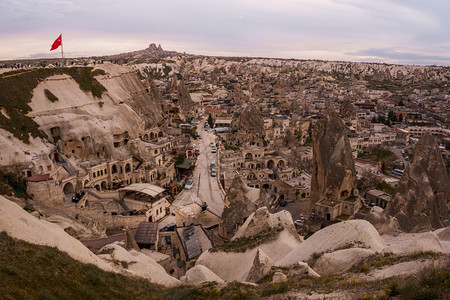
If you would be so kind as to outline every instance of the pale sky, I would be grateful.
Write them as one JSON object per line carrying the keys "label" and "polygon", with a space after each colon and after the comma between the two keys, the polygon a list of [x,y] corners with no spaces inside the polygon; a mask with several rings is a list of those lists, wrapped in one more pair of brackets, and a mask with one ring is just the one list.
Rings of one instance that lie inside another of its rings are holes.
{"label": "pale sky", "polygon": [[51,44],[62,32],[65,57],[71,57],[115,54],[147,48],[150,43],[161,44],[164,49],[195,54],[231,56],[246,56],[378,62],[406,64],[432,64],[450,66],[450,1],[446,0],[249,0],[162,0],[0,0],[0,59],[35,58],[61,55],[60,50],[49,51]]}

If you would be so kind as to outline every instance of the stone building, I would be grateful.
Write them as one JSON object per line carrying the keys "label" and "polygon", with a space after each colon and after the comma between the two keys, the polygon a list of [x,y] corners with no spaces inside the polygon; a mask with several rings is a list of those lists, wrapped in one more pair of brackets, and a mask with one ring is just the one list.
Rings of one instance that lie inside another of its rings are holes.
{"label": "stone building", "polygon": [[84,188],[94,187],[99,190],[111,189],[120,185],[121,184],[131,184],[133,176],[133,158],[129,158],[124,160],[118,160],[110,161],[95,165],[94,166],[86,167],[87,176],[85,176],[82,186]]}
{"label": "stone building", "polygon": [[366,192],[366,201],[367,203],[371,203],[384,209],[388,204],[391,198],[391,195],[379,190],[374,189]]}
{"label": "stone building", "polygon": [[156,222],[163,218],[167,213],[167,209],[170,204],[167,199],[165,189],[155,185],[139,183],[140,184],[132,184],[119,190],[119,201],[129,210],[134,210],[139,211],[146,210],[146,216],[149,222]]}
{"label": "stone building", "polygon": [[35,200],[41,202],[48,203],[52,203],[62,205],[63,203],[64,194],[59,182],[53,179],[50,174],[43,174],[26,178],[27,184],[27,194],[31,196]]}

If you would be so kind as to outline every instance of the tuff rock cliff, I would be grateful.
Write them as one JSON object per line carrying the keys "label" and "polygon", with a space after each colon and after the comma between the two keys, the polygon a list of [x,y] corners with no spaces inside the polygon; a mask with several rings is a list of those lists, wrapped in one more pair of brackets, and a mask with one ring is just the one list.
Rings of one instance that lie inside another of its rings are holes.
{"label": "tuff rock cliff", "polygon": [[[36,156],[47,157],[45,168],[51,163],[48,158],[49,154],[55,149],[55,143],[59,146],[62,153],[82,159],[122,158],[131,155],[126,148],[117,145],[125,145],[129,142],[140,142],[139,133],[163,121],[162,101],[158,91],[151,87],[144,87],[132,69],[119,65],[106,63],[97,66],[95,71],[99,70],[96,75],[92,75],[104,91],[99,97],[81,88],[72,76],[64,73],[43,77],[32,91],[31,97],[28,101],[29,111],[26,115],[36,123],[45,138],[31,138],[29,145],[17,139],[4,129],[0,129],[0,138],[2,142],[0,148],[2,166],[9,166],[17,164],[26,164],[36,160]],[[13,77],[17,85],[22,82],[22,78],[43,70],[37,69]],[[50,101],[46,95],[46,91],[51,92],[57,100]]]}
{"label": "tuff rock cliff", "polygon": [[264,136],[264,123],[260,112],[253,104],[249,104],[242,110],[238,119],[234,121],[232,125],[233,129],[235,129],[249,133],[255,136],[260,138]]}
{"label": "tuff rock cliff", "polygon": [[356,116],[356,114],[352,105],[350,101],[347,99],[340,105],[339,110],[340,116],[345,119],[348,118],[350,118]]}
{"label": "tuff rock cliff", "polygon": [[189,93],[186,87],[183,79],[178,80],[176,75],[174,75],[172,79],[171,88],[171,95],[172,95],[178,99],[178,104],[182,110],[187,111],[192,110],[194,106],[194,102],[193,102]]}
{"label": "tuff rock cliff", "polygon": [[224,222],[223,224],[229,234],[233,234],[236,230],[236,225],[241,223],[259,208],[268,205],[265,193],[258,189],[248,187],[239,176],[236,176],[226,193],[225,207],[222,216]]}
{"label": "tuff rock cliff", "polygon": [[399,186],[385,210],[386,215],[397,218],[400,229],[406,232],[418,232],[432,230],[446,226],[443,222],[449,218],[449,211],[448,207],[450,199],[450,181],[448,173],[435,138],[430,135],[425,135],[416,145],[414,149],[414,157],[412,162],[406,169],[405,173],[401,179]]}
{"label": "tuff rock cliff", "polygon": [[344,124],[338,115],[334,110],[328,109],[320,121],[316,124],[312,134],[313,162],[313,166],[311,188],[311,208],[318,200],[325,199],[337,200],[346,195],[354,194],[356,190],[356,174],[354,162],[348,138],[345,132],[345,128]]}

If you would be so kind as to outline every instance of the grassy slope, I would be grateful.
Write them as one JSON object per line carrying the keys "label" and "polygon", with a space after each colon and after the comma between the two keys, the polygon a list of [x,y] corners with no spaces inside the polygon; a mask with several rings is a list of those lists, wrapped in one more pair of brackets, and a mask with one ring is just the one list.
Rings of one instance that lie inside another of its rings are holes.
{"label": "grassy slope", "polygon": [[[205,284],[201,287],[187,286],[182,286],[175,288],[167,288],[150,283],[146,280],[128,277],[103,271],[92,265],[83,264],[54,248],[43,246],[34,245],[11,238],[3,231],[0,235],[0,298],[5,299],[259,299],[265,296],[277,295],[282,298],[284,293],[291,291],[303,291],[300,295],[329,293],[336,291],[349,291],[355,298],[372,299],[388,299],[394,297],[398,299],[444,299],[450,290],[450,278],[448,270],[429,270],[417,276],[404,279],[388,279],[380,281],[370,282],[355,280],[350,280],[342,275],[326,276],[318,278],[289,276],[287,282],[272,284],[271,279],[275,268],[260,281],[258,287],[249,286],[234,282],[219,290],[214,283]],[[357,270],[366,272],[373,267],[369,266],[363,270]],[[397,257],[388,257],[391,261]],[[280,268],[285,273],[287,269]],[[379,268],[378,263],[373,266]]]}
{"label": "grassy slope", "polygon": [[102,93],[107,90],[93,77],[98,74],[102,74],[102,72],[92,71],[92,67],[76,67],[72,68],[43,68],[33,69],[26,71],[8,72],[9,77],[4,74],[0,78],[0,108],[4,109],[9,117],[0,113],[0,127],[10,132],[16,137],[26,143],[29,143],[29,136],[38,137],[44,137],[44,134],[39,130],[38,125],[33,119],[26,115],[32,110],[28,104],[33,96],[33,91],[41,81],[50,76],[63,73],[71,76],[79,85],[82,90],[90,92],[97,97],[101,97]]}
{"label": "grassy slope", "polygon": [[153,295],[158,295],[163,288],[149,283],[145,280],[131,279],[121,275],[105,272],[94,266],[82,264],[74,260],[66,254],[61,252],[54,248],[32,245],[9,237],[4,233],[0,234],[0,295],[7,299],[36,299],[40,298],[53,299],[94,299],[127,298],[134,297],[151,299]]}
{"label": "grassy slope", "polygon": [[189,286],[183,286],[175,288],[167,288],[151,283],[144,279],[133,278],[103,271],[95,266],[83,264],[73,259],[66,254],[54,248],[30,244],[10,237],[6,233],[0,232],[0,299],[7,299],[221,299],[219,298],[230,299],[235,295],[244,296],[238,299],[250,299],[251,291],[241,289],[239,284],[231,284],[226,288],[220,291],[212,284],[208,284],[200,288]]}

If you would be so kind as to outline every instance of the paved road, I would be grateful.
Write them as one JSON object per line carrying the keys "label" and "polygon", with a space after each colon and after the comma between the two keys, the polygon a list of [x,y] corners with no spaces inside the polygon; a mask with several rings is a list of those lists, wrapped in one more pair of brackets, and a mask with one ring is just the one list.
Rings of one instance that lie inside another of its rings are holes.
{"label": "paved road", "polygon": [[410,165],[409,164],[409,161],[406,161],[402,153],[401,152],[402,150],[406,150],[405,149],[401,149],[394,147],[389,147],[391,148],[387,148],[392,152],[393,152],[400,161],[404,166],[406,170],[406,166]]}
{"label": "paved road", "polygon": [[206,202],[210,210],[219,215],[222,215],[224,204],[224,196],[218,184],[217,177],[210,177],[210,163],[215,163],[217,166],[217,153],[211,153],[210,143],[212,140],[215,144],[216,139],[215,135],[204,130],[203,124],[203,120],[198,126],[198,131],[202,138],[195,141],[196,145],[200,152],[193,175],[194,185],[191,190],[183,190],[176,198],[172,205],[177,206],[182,206],[191,203],[195,201],[199,203]]}

